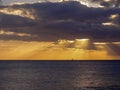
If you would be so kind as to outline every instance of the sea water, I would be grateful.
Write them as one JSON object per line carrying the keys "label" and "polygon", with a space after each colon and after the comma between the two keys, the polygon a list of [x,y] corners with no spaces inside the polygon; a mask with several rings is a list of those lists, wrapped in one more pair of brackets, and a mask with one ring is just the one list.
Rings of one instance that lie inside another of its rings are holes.
{"label": "sea water", "polygon": [[0,90],[120,90],[120,61],[0,61]]}

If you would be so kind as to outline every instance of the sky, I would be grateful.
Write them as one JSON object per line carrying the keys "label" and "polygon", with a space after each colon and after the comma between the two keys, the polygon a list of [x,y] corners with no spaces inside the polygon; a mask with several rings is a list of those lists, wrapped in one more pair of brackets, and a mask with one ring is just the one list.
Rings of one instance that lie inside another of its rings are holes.
{"label": "sky", "polygon": [[[24,2],[24,3],[38,2],[38,1],[51,1],[51,2],[54,2],[54,1],[63,1],[63,0],[2,0],[3,4],[8,5],[8,4],[13,4],[13,3],[23,3]],[[76,1],[82,2],[83,4],[87,4],[88,5],[88,2],[90,6],[93,6],[95,7],[98,6],[98,3],[96,2],[95,3],[91,3],[92,0],[76,0]],[[65,1],[69,1],[69,0],[65,0]],[[70,1],[71,1],[71,0]],[[74,1],[74,0],[73,0]]]}
{"label": "sky", "polygon": [[[99,3],[106,6],[110,6],[109,5],[117,2],[118,3],[120,3],[120,1],[118,0],[73,0],[72,1],[76,1],[83,2],[83,3],[88,5],[88,2],[90,6],[98,6],[99,4]],[[22,2],[27,3],[32,2],[45,1],[52,1],[50,2],[59,1],[64,1],[62,0],[0,0],[4,3],[3,4],[7,5],[6,4],[18,3]],[[66,1],[71,1],[71,0],[63,0]],[[92,3],[91,4],[91,2],[92,2]],[[118,5],[119,4],[117,4],[117,5]]]}
{"label": "sky", "polygon": [[[3,0],[3,5],[0,5],[0,44],[1,42],[0,49],[0,58],[7,59],[5,58],[19,59],[17,58],[28,59],[43,59],[56,59],[94,59],[98,58],[102,59],[106,59],[120,58],[120,52],[119,54],[120,48],[120,43],[116,43],[116,42],[120,42],[120,7],[119,3],[113,0],[82,0],[78,1],[50,2],[35,2],[38,0],[34,0],[35,3],[29,3],[28,5],[28,2],[32,2],[32,0]],[[21,4],[15,4],[16,1],[19,2],[24,2]],[[59,55],[60,50],[62,54]],[[16,55],[13,54],[15,53]],[[5,56],[10,56],[8,57]],[[57,57],[58,54],[58,58]]]}

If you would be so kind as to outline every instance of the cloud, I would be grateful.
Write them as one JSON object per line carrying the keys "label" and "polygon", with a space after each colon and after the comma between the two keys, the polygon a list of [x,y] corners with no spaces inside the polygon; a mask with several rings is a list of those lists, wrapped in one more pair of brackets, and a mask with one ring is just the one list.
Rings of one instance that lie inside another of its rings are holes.
{"label": "cloud", "polygon": [[1,28],[6,27],[18,27],[31,26],[35,24],[35,22],[30,19],[27,18],[14,15],[11,15],[0,13],[0,26]]}
{"label": "cloud", "polygon": [[[31,37],[25,36],[19,37],[17,34],[13,35],[6,35],[6,37],[9,37],[9,39],[17,39],[19,38],[25,40],[36,40],[49,41],[61,39],[68,39],[83,38],[88,37],[96,39],[112,38],[116,38],[118,39],[120,38],[119,33],[120,35],[120,27],[104,25],[101,23],[110,22],[110,18],[109,17],[114,14],[120,14],[120,9],[118,8],[107,9],[101,8],[97,8],[87,7],[87,6],[75,1],[70,1],[66,2],[58,2],[54,3],[50,2],[46,2],[30,4],[15,5],[9,6],[0,6],[0,12],[2,9],[2,13],[0,15],[0,27],[6,32],[24,33],[25,35],[30,33]],[[19,10],[23,12],[15,14],[16,10]],[[30,16],[34,16],[34,19],[28,17]],[[2,36],[4,36],[5,39],[5,35],[0,35],[3,40]],[[22,37],[28,37],[27,39],[25,38],[25,39]],[[119,22],[118,18],[116,21]],[[37,37],[32,37],[35,35]],[[4,11],[4,10],[8,10],[9,11]],[[8,12],[10,13],[5,13]]]}
{"label": "cloud", "polygon": [[[114,36],[115,34],[115,37],[119,37],[120,31],[120,29],[116,27],[112,26],[104,26],[99,24],[87,23],[79,23],[71,21],[64,21],[62,22],[58,22],[50,23],[44,26],[44,27],[49,29],[52,30],[57,30],[57,33],[59,30],[59,33],[69,34],[79,38],[81,37],[82,38],[87,38],[85,37],[91,38],[89,37],[96,38],[102,38],[100,39],[107,38],[105,37],[110,38],[114,38]],[[109,37],[106,36],[109,36],[110,33],[112,35]]]}
{"label": "cloud", "polygon": [[[38,24],[40,25],[35,27],[29,28],[31,27],[27,28],[11,28],[4,30],[5,32],[12,31],[16,32],[15,38],[10,38],[12,37],[11,36],[13,37],[13,35],[7,35],[5,36],[10,37],[6,39],[11,39],[25,40],[29,41],[33,40],[37,41],[35,40],[42,41],[55,41],[61,39],[70,39],[83,38],[100,39],[107,40],[107,39],[111,40],[109,39],[119,40],[120,36],[119,37],[120,32],[120,28],[112,26],[105,26],[100,24],[88,23],[78,23],[74,21],[55,21],[53,22],[46,23],[42,24]],[[30,36],[21,36],[21,37],[16,33],[26,33],[23,35],[32,35]],[[3,37],[2,35],[1,37]],[[17,38],[19,37],[19,39]]]}
{"label": "cloud", "polygon": [[[113,12],[113,9],[111,13],[107,13],[107,10],[106,10],[99,8],[90,8],[86,6],[79,3],[80,2],[70,1],[71,2],[67,2],[53,3],[49,2],[41,3],[29,4],[18,6],[13,6],[13,8],[23,8],[28,10],[29,8],[29,10],[34,9],[35,12],[37,12],[32,14],[36,14],[35,17],[36,15],[36,19],[49,20],[49,19],[53,20],[56,19],[54,20],[59,19],[69,19],[80,20],[93,19],[102,17],[107,16],[113,13],[114,13],[114,10]],[[117,12],[115,12],[116,13],[118,13],[120,10]]]}
{"label": "cloud", "polygon": [[109,8],[113,7],[117,7],[117,9],[120,5],[120,0],[90,0],[93,2],[98,2],[103,6]]}
{"label": "cloud", "polygon": [[67,2],[61,2],[57,3],[59,2],[54,3],[50,2],[37,3],[31,4],[18,5],[8,6],[1,7],[2,10],[5,10],[1,12],[6,13],[7,11],[12,14],[13,13],[18,10],[22,12],[20,14],[18,11],[16,15],[21,14],[18,16],[22,16],[22,15],[27,17],[28,16],[29,18],[29,15],[34,17],[35,19],[40,20],[59,20],[63,19],[65,20],[70,19],[78,21],[85,20],[89,20],[87,19],[93,20],[97,18],[102,18],[100,17],[104,18],[108,17],[110,14],[119,13],[120,11],[120,9],[112,9],[106,10],[102,8],[91,8],[81,4],[78,2],[74,1],[71,1]]}

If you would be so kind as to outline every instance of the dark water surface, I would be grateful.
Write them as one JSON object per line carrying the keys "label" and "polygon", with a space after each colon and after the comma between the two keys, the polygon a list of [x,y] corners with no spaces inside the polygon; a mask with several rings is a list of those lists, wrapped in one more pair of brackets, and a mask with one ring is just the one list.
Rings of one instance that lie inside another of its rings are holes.
{"label": "dark water surface", "polygon": [[120,90],[120,61],[0,61],[0,90]]}

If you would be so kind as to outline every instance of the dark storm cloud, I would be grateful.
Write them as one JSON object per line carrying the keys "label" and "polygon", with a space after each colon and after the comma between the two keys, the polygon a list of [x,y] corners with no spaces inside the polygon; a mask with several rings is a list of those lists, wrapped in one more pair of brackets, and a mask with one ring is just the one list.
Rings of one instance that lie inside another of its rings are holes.
{"label": "dark storm cloud", "polygon": [[[37,35],[38,37],[33,39],[28,37],[27,39],[21,38],[24,40],[44,40],[42,41],[49,40],[57,40],[61,38],[66,39],[72,39],[86,37],[99,38],[103,39],[107,37],[108,38],[120,38],[120,29],[119,27],[111,26],[105,26],[101,25],[101,23],[109,21],[109,19],[108,17],[113,14],[120,14],[120,9],[118,8],[107,9],[99,8],[91,8],[81,4],[78,2],[68,1],[70,2],[65,2],[53,3],[49,2],[30,4],[19,5],[7,6],[1,6],[0,8],[2,9],[7,8],[18,9],[31,12],[32,16],[35,16],[35,19],[33,20],[24,17],[13,15],[1,14],[0,17],[0,27],[3,27],[4,31],[10,31],[20,33],[24,33],[28,34]],[[11,39],[14,38],[14,36],[13,35]],[[27,14],[26,12],[23,14]],[[29,26],[34,25],[31,27]],[[17,40],[18,38],[15,37]],[[6,27],[8,27],[8,28],[4,28]],[[8,34],[7,37],[9,36]],[[3,37],[2,35],[1,38]]]}
{"label": "dark storm cloud", "polygon": [[73,1],[69,1],[69,2],[52,3],[51,2],[39,3],[33,4],[29,4],[18,6],[16,5],[12,7],[15,8],[23,8],[29,10],[27,9],[31,10],[29,9],[34,9],[36,13],[35,13],[36,15],[34,16],[37,16],[37,19],[44,19],[49,20],[49,19],[53,20],[58,19],[68,19],[81,20],[94,19],[107,16],[113,13],[119,13],[120,11],[120,10],[118,11],[117,12],[112,10],[113,11],[109,12],[106,10],[99,8],[90,8],[86,6],[81,4],[78,2]]}
{"label": "dark storm cloud", "polygon": [[[39,26],[28,28],[16,28],[12,29],[14,28],[9,29],[11,28],[4,30],[7,31],[13,31],[19,33],[24,33],[33,35],[37,35],[37,37],[26,37],[28,38],[19,37],[20,39],[18,40],[28,40],[26,41],[34,40],[51,41],[55,41],[59,39],[67,39],[84,38],[100,39],[107,40],[105,39],[110,39],[119,40],[120,36],[120,28],[112,26],[104,26],[99,24],[89,23],[79,23],[72,21],[55,21],[57,22],[53,21],[55,22],[40,24]],[[8,34],[7,38],[9,36],[9,38],[6,39],[12,39],[14,38],[11,38],[11,34],[10,37]],[[14,37],[17,39],[19,38]]]}
{"label": "dark storm cloud", "polygon": [[[86,6],[81,4],[78,2],[72,1],[68,1],[70,2],[62,2],[56,3],[46,2],[42,3],[28,4],[20,5],[6,6],[2,7],[1,5],[1,9],[6,8],[11,8],[16,10],[16,9],[20,10],[24,10],[24,14],[28,14],[25,12],[29,11],[31,15],[32,14],[36,19],[37,20],[53,20],[51,21],[58,20],[66,20],[71,19],[69,20],[81,21],[79,22],[83,21],[94,20],[101,18],[102,18],[106,19],[109,15],[114,14],[120,13],[120,9],[110,9],[106,10],[102,8],[90,8]],[[100,21],[99,19],[98,22]]]}
{"label": "dark storm cloud", "polygon": [[1,28],[6,27],[18,27],[31,26],[35,24],[35,22],[27,18],[14,15],[11,15],[0,13],[0,26]]}
{"label": "dark storm cloud", "polygon": [[67,34],[68,33],[71,35],[83,38],[83,37],[86,38],[86,37],[91,38],[89,37],[95,38],[99,38],[97,39],[101,38],[102,39],[107,37],[108,38],[114,38],[114,37],[118,38],[120,34],[120,28],[115,27],[111,26],[104,26],[99,24],[89,23],[79,23],[71,21],[65,21],[61,22],[58,22],[50,23],[44,26],[47,30],[48,27],[48,29],[53,30],[58,30],[60,34],[62,32]]}

